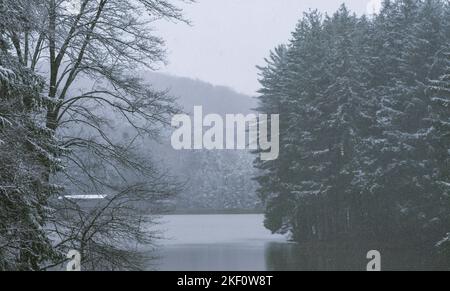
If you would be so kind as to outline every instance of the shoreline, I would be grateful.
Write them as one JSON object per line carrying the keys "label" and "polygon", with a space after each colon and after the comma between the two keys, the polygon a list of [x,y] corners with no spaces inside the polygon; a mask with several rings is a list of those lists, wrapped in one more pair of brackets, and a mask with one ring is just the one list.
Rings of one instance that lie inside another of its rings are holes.
{"label": "shoreline", "polygon": [[253,214],[264,215],[264,211],[259,209],[252,210],[244,209],[224,209],[220,210],[202,209],[181,209],[183,210],[178,210],[172,211],[165,213],[160,214],[163,215],[234,215]]}

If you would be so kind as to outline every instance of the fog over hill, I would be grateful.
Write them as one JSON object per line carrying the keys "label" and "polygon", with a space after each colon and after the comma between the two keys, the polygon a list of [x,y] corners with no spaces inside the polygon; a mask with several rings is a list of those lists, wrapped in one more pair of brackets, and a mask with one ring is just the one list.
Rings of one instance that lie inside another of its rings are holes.
{"label": "fog over hill", "polygon": [[[162,137],[161,143],[157,144],[147,141],[146,146],[150,145],[155,156],[164,157],[160,161],[163,165],[169,168],[169,172],[175,175],[179,181],[186,182],[186,186],[176,200],[177,210],[224,210],[237,209],[252,210],[257,208],[261,205],[256,197],[256,184],[252,179],[255,170],[252,165],[254,157],[247,151],[234,151],[224,150],[220,151],[192,150],[174,151],[170,145],[170,129]],[[177,98],[177,102],[187,114],[192,113],[194,106],[202,106],[204,114],[214,113],[222,115],[229,114],[249,114],[256,105],[256,98],[235,92],[230,88],[214,85],[198,80],[150,72],[141,73],[141,77],[151,84],[156,90],[168,90],[168,94]]]}
{"label": "fog over hill", "polygon": [[[161,135],[156,141],[152,138],[144,138],[134,141],[134,147],[138,154],[152,161],[159,168],[164,170],[177,181],[183,185],[183,189],[171,202],[169,207],[173,210],[194,212],[198,211],[207,212],[211,211],[252,210],[259,209],[260,203],[256,196],[256,184],[252,179],[255,175],[255,169],[253,163],[254,156],[248,151],[218,150],[213,151],[203,150],[174,150],[170,143],[173,128],[167,127],[162,129]],[[217,86],[202,81],[151,72],[142,73],[138,74],[157,91],[167,91],[167,95],[174,97],[181,110],[188,114],[192,114],[194,106],[202,106],[204,115],[212,113],[221,115],[230,114],[249,114],[256,105],[256,98],[235,92],[232,88]],[[108,121],[109,127],[105,129],[112,140],[125,145],[131,142],[136,135],[134,128],[127,123],[121,115],[116,112],[100,107],[96,109]],[[70,135],[74,132],[83,131],[85,135],[96,136],[95,130],[84,128],[82,123],[67,129]],[[75,91],[85,91],[91,86],[92,80],[83,79],[76,84]],[[68,187],[67,194],[85,194],[74,188]],[[117,180],[115,176],[110,173],[105,173],[105,179]],[[129,179],[135,180],[140,178],[130,176]],[[89,161],[95,166],[95,161]],[[79,180],[84,181],[85,177]]]}
{"label": "fog over hill", "polygon": [[186,112],[192,112],[193,106],[202,105],[205,113],[229,114],[236,113],[249,114],[256,106],[257,100],[253,97],[239,93],[230,88],[223,86],[216,86],[206,82],[189,78],[151,72],[146,72],[139,75],[145,80],[151,84],[155,89],[162,90],[168,89],[170,95],[178,98],[177,102],[181,105]]}

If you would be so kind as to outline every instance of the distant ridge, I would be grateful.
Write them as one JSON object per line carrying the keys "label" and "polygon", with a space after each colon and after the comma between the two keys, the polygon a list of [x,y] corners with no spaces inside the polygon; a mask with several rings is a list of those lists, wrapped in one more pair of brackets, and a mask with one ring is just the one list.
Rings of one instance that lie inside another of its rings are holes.
{"label": "distant ridge", "polygon": [[185,111],[191,112],[194,106],[202,105],[205,113],[232,114],[238,113],[247,114],[251,112],[256,107],[257,99],[251,96],[236,92],[231,88],[224,86],[218,86],[196,79],[191,79],[187,77],[182,77],[159,73],[151,72],[144,72],[139,75],[154,88],[158,90],[169,90],[170,94],[178,98],[177,102],[182,106]]}

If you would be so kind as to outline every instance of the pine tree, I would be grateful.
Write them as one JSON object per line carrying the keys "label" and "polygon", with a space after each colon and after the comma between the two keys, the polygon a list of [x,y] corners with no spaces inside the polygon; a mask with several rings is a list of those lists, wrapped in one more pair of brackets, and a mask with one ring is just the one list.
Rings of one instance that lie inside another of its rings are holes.
{"label": "pine tree", "polygon": [[[281,113],[280,143],[281,147],[279,160],[263,163],[257,160],[257,166],[265,171],[258,179],[261,195],[266,201],[266,226],[274,232],[291,233],[296,241],[332,240],[356,238],[374,241],[416,243],[429,247],[448,232],[448,207],[445,177],[448,173],[448,142],[445,128],[448,118],[448,107],[438,105],[447,89],[447,73],[442,77],[442,61],[437,56],[444,50],[448,50],[449,34],[448,16],[449,6],[446,1],[395,0],[385,1],[380,14],[372,18],[353,16],[344,6],[331,17],[322,18],[318,12],[308,13],[299,23],[286,49],[277,49],[262,72],[260,106],[261,113]],[[432,98],[426,91],[442,92]],[[429,78],[439,80],[432,82],[432,91],[428,86]]]}
{"label": "pine tree", "polygon": [[[261,185],[258,190],[259,196],[266,206],[266,215],[265,226],[272,231],[284,233],[288,231],[291,224],[286,218],[289,212],[288,208],[294,206],[289,202],[289,198],[286,193],[281,182],[283,178],[283,165],[289,162],[285,158],[287,155],[282,154],[277,161],[263,161],[257,158],[255,165],[263,174],[254,179]],[[287,97],[282,90],[286,88],[286,80],[284,80],[287,70],[287,56],[288,48],[285,46],[280,46],[270,53],[269,59],[266,59],[267,67],[260,67],[261,84],[264,86],[260,91],[261,95],[259,104],[258,111],[266,113],[273,113],[284,112],[285,109],[280,106],[287,103]],[[288,125],[281,114],[280,127],[280,132],[285,132]],[[280,138],[284,135],[280,133]],[[284,150],[289,150],[286,146]]]}
{"label": "pine tree", "polygon": [[431,81],[428,92],[434,105],[430,108],[430,122],[432,126],[427,140],[433,150],[434,163],[433,174],[432,178],[438,190],[438,194],[434,198],[435,211],[436,215],[435,222],[437,230],[437,234],[440,235],[438,246],[450,249],[450,211],[448,206],[450,202],[450,53],[443,53],[442,59],[443,75],[436,80]]}
{"label": "pine tree", "polygon": [[409,241],[419,242],[431,238],[425,230],[435,218],[433,207],[433,197],[436,192],[430,170],[434,162],[430,153],[430,149],[425,141],[430,132],[430,125],[427,119],[428,109],[431,104],[430,99],[425,95],[427,78],[432,74],[432,67],[435,60],[435,55],[446,41],[444,23],[445,19],[442,14],[443,6],[441,1],[396,1],[386,5],[381,14],[375,21],[376,39],[378,51],[373,53],[377,58],[376,65],[381,71],[373,73],[380,83],[373,89],[380,106],[377,112],[378,125],[383,134],[377,138],[380,140],[379,147],[374,151],[373,156],[379,169],[373,177],[374,185],[373,191],[379,199],[384,219],[379,231],[390,237],[408,237]]}
{"label": "pine tree", "polygon": [[44,104],[41,93],[43,86],[42,80],[18,63],[13,61],[11,56],[0,53],[0,158],[2,165],[0,172],[0,270],[39,270],[44,262],[55,260],[59,255],[53,250],[51,241],[46,230],[46,222],[52,211],[48,206],[48,200],[58,189],[48,183],[47,168],[55,170],[59,165],[56,157],[59,150],[57,142],[52,133],[43,126],[39,116],[43,111]]}

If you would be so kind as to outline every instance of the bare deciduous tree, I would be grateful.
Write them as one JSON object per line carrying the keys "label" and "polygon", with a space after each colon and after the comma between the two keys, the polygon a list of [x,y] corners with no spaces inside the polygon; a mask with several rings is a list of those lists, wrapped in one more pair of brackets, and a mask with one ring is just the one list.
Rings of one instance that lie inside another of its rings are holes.
{"label": "bare deciduous tree", "polygon": [[[165,124],[170,116],[178,111],[171,98],[164,92],[156,91],[136,77],[134,72],[139,69],[155,69],[164,62],[164,41],[152,32],[152,23],[162,19],[187,23],[179,8],[167,0],[1,0],[0,8],[8,20],[0,29],[0,48],[15,56],[22,65],[46,78],[46,109],[44,121],[46,127],[59,137],[64,150],[61,157],[67,167],[55,177],[48,169],[48,180],[62,182],[81,193],[108,194],[107,198],[96,205],[87,206],[70,199],[52,199],[53,213],[47,226],[50,237],[56,242],[56,247],[62,254],[70,248],[80,250],[86,267],[90,269],[138,269],[141,256],[131,250],[130,242],[151,243],[154,234],[144,229],[148,207],[141,205],[153,205],[175,192],[177,187],[170,179],[149,161],[142,160],[136,153],[134,145],[142,135],[157,136],[159,127]],[[114,122],[123,122],[129,125],[134,138],[126,144],[121,143],[111,128]],[[56,266],[57,262],[48,262],[44,269]]]}

